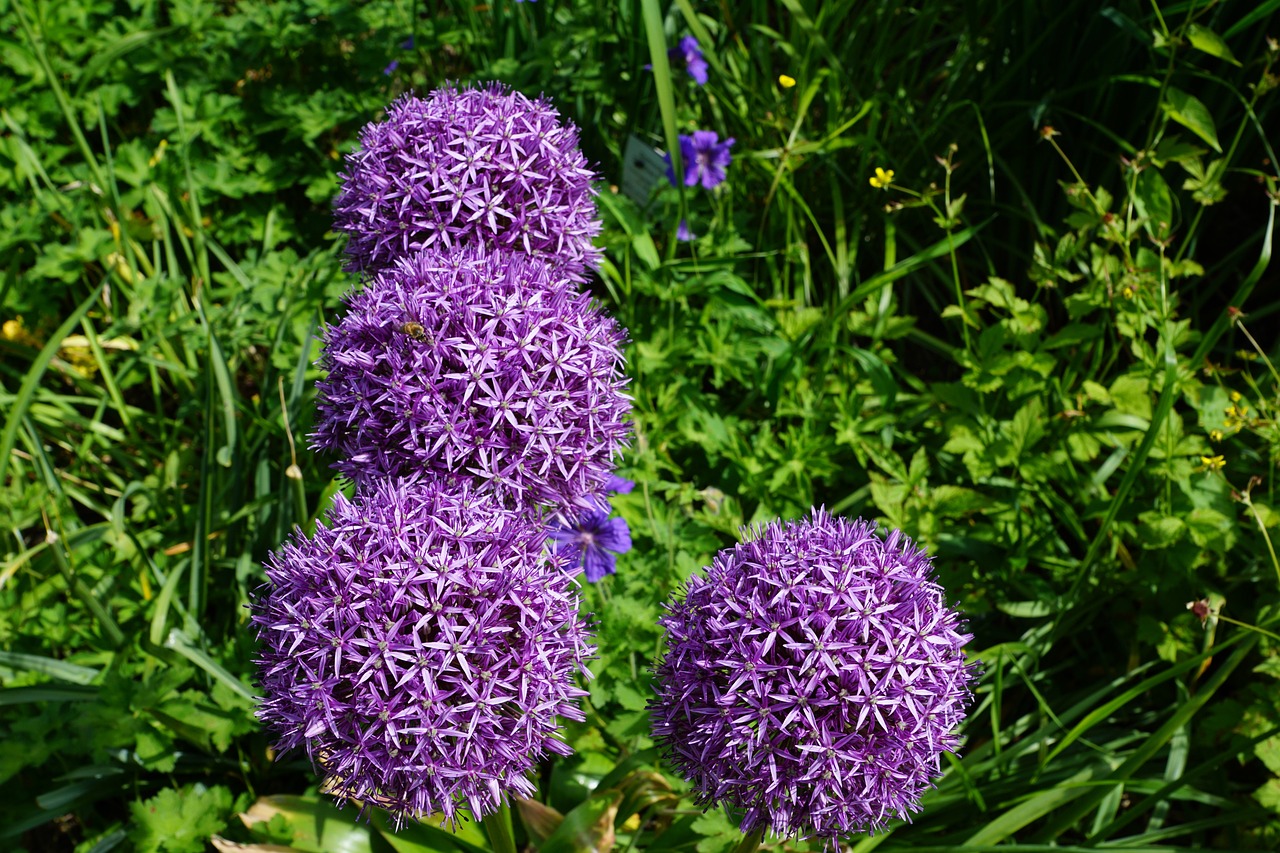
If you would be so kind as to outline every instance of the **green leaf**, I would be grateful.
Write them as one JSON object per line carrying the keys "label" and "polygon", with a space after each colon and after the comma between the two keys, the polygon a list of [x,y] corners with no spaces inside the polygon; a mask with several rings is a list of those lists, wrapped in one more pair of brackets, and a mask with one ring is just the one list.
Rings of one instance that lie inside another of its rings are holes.
{"label": "green leaf", "polygon": [[616,790],[609,790],[595,794],[566,814],[555,830],[539,847],[539,853],[594,853],[599,850],[610,850],[614,841],[614,819],[623,794]]}
{"label": "green leaf", "polygon": [[1213,119],[1209,111],[1202,102],[1184,91],[1171,86],[1166,90],[1164,100],[1161,104],[1161,108],[1168,117],[1190,130],[1206,142],[1218,153],[1222,153]]}
{"label": "green leaf", "polygon": [[728,818],[723,808],[715,808],[695,819],[691,827],[697,834],[705,836],[703,840],[698,842],[696,849],[700,853],[722,853],[731,849],[740,838],[739,828]]}
{"label": "green leaf", "polygon": [[[278,816],[284,817],[293,831],[288,841],[290,846],[305,853],[372,853],[371,827],[356,822],[358,810],[353,808],[341,811],[327,802],[314,798],[285,795],[260,797],[239,819],[252,832],[267,831],[267,824],[279,824]],[[278,841],[278,833],[273,825],[269,838]]]}
{"label": "green leaf", "polygon": [[1142,523],[1137,529],[1139,540],[1146,548],[1159,549],[1170,547],[1181,539],[1187,530],[1187,523],[1179,516],[1165,516],[1153,511],[1142,513],[1139,517]]}
{"label": "green leaf", "polygon": [[1167,182],[1156,168],[1147,168],[1138,174],[1134,199],[1137,212],[1143,219],[1143,225],[1148,234],[1157,240],[1166,240],[1172,232],[1174,211],[1172,195]]}
{"label": "green leaf", "polygon": [[1235,541],[1236,523],[1230,518],[1218,511],[1207,507],[1198,507],[1187,514],[1186,523],[1191,539],[1197,546],[1214,550],[1226,550]]}
{"label": "green leaf", "polygon": [[98,670],[80,666],[61,660],[37,655],[0,651],[0,666],[43,674],[55,679],[81,685],[90,684],[99,674]]}
{"label": "green leaf", "polygon": [[61,685],[51,684],[0,690],[0,706],[14,704],[48,701],[82,701],[95,699],[98,695],[98,688],[79,685]]}
{"label": "green leaf", "polygon": [[1047,601],[1019,601],[1015,602],[998,602],[996,606],[998,610],[1016,618],[1040,618],[1052,614],[1054,609],[1052,603]]}
{"label": "green leaf", "polygon": [[232,806],[232,794],[223,786],[208,788],[198,783],[178,789],[166,788],[147,800],[130,804],[134,826],[129,835],[139,853],[201,853],[205,848],[205,840],[224,827]]}
{"label": "green leaf", "polygon": [[1241,65],[1224,41],[1217,33],[1206,27],[1194,23],[1187,26],[1186,37],[1195,48],[1210,55],[1220,58],[1237,66]]}

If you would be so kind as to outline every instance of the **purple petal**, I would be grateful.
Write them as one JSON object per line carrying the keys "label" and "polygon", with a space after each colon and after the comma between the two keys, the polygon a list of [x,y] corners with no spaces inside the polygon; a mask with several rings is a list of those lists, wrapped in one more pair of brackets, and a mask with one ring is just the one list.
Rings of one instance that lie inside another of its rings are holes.
{"label": "purple petal", "polygon": [[616,554],[627,553],[632,548],[629,526],[625,520],[619,517],[615,517],[607,520],[594,535],[595,547]]}
{"label": "purple petal", "polygon": [[594,549],[586,549],[584,568],[586,580],[593,583],[599,582],[606,574],[614,574],[616,570],[616,559],[608,553]]}
{"label": "purple petal", "polygon": [[608,479],[605,485],[605,491],[614,494],[627,494],[631,492],[635,486],[634,482],[621,477],[615,474],[611,474]]}

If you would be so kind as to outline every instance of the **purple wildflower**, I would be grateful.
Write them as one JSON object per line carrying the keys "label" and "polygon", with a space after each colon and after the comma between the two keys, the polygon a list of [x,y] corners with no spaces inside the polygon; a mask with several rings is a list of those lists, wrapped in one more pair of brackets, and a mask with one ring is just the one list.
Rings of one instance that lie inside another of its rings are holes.
{"label": "purple wildflower", "polygon": [[622,330],[568,279],[563,269],[538,257],[476,246],[416,252],[376,275],[348,299],[346,316],[327,330],[321,366],[329,375],[318,382],[318,417],[312,446],[339,454],[333,467],[359,484],[375,477],[415,474],[470,477],[511,506],[543,506],[560,511],[590,506],[589,497],[601,491],[628,437],[630,399],[624,392]]}
{"label": "purple wildflower", "polygon": [[504,509],[493,497],[437,482],[383,480],[350,501],[338,493],[326,521],[310,539],[296,534],[265,563],[268,583],[256,593],[252,621],[261,642],[260,677],[265,696],[257,716],[274,731],[277,751],[304,749],[340,805],[349,800],[381,806],[401,820],[438,812],[455,823],[463,806],[477,819],[494,812],[508,796],[531,797],[536,791],[527,774],[544,755],[572,753],[558,737],[557,717],[582,721],[577,699],[586,694],[574,682],[593,652],[573,581],[546,552],[544,528],[536,518]]}
{"label": "purple wildflower", "polygon": [[402,42],[401,42],[399,46],[401,50],[413,50],[415,46],[415,37],[411,35],[409,38]]}
{"label": "purple wildflower", "polygon": [[388,76],[392,75],[397,68],[399,64],[398,60],[393,59],[383,70],[383,74]]}
{"label": "purple wildflower", "polygon": [[686,220],[681,220],[678,226],[676,234],[677,240],[681,242],[690,242],[696,239],[696,235],[691,230]]}
{"label": "purple wildflower", "polygon": [[708,65],[700,48],[696,37],[689,35],[681,38],[678,47],[668,50],[668,56],[673,60],[683,60],[686,70],[699,86],[704,85],[708,82]]}
{"label": "purple wildflower", "polygon": [[833,849],[838,839],[855,832],[882,829],[888,820],[918,811],[920,796],[941,773],[941,753],[957,748],[956,729],[968,704],[975,669],[965,662],[962,646],[970,639],[934,578],[931,560],[898,530],[881,539],[873,523],[834,518],[822,509],[800,521],[757,528],[743,543],[719,553],[704,577],[691,577],[684,600],[670,604],[664,618],[668,651],[655,670],[656,701],[650,702],[654,734],[704,806],[723,802],[742,812],[744,833],[766,826],[779,836],[823,837]]}
{"label": "purple wildflower", "polygon": [[495,84],[480,90],[437,89],[426,100],[407,94],[389,106],[387,120],[364,127],[358,152],[348,155],[341,188],[334,201],[334,230],[348,234],[348,270],[372,273],[389,266],[394,259],[420,249],[474,243],[520,250],[529,254],[551,254],[563,260],[578,281],[585,280],[585,266],[598,263],[599,253],[591,244],[601,227],[594,205],[593,173],[578,147],[578,129],[562,120],[552,105]]}
{"label": "purple wildflower", "polygon": [[[549,534],[557,552],[564,557],[567,566],[574,569],[583,568],[587,581],[597,583],[606,575],[616,573],[616,556],[632,549],[628,523],[620,517],[610,517],[612,506],[605,495],[596,497],[595,505],[579,512],[568,523],[560,522],[552,525]],[[630,493],[635,483],[611,474],[605,488],[606,493]]]}
{"label": "purple wildflower", "polygon": [[[733,137],[720,142],[716,131],[695,131],[692,136],[681,134],[679,138],[681,153],[684,169],[684,181],[686,186],[694,186],[700,182],[705,189],[712,189],[724,181],[726,176],[725,170],[732,160],[729,149],[736,141]],[[675,186],[675,177],[668,157],[668,178]]]}

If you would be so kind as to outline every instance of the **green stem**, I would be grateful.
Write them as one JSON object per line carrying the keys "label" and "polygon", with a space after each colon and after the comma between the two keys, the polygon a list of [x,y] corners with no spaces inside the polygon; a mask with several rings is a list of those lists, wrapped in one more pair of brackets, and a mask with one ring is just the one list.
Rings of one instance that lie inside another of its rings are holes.
{"label": "green stem", "polygon": [[1280,636],[1274,633],[1247,623],[1242,622],[1222,615],[1221,612],[1213,615],[1221,621],[1234,625],[1243,629],[1256,632],[1272,639],[1280,641]]}
{"label": "green stem", "polygon": [[516,853],[510,806],[504,801],[499,807],[497,811],[481,820],[481,824],[488,836],[493,853]]}
{"label": "green stem", "polygon": [[732,853],[754,853],[758,848],[763,839],[765,831],[764,827],[760,827],[748,835],[744,837],[738,845],[734,847]]}

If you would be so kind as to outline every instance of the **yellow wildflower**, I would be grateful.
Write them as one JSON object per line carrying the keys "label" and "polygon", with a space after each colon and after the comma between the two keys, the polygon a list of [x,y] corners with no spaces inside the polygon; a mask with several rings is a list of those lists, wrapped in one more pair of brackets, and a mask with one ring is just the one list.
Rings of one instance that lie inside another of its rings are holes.
{"label": "yellow wildflower", "polygon": [[886,170],[880,167],[875,167],[875,174],[868,180],[871,186],[878,189],[888,189],[893,180],[895,174],[892,169]]}
{"label": "yellow wildflower", "polygon": [[1225,458],[1221,455],[1205,456],[1200,457],[1202,465],[1206,471],[1214,471],[1222,469],[1225,465]]}
{"label": "yellow wildflower", "polygon": [[1209,438],[1211,442],[1217,443],[1222,441],[1224,437],[1223,432],[1218,429],[1214,429],[1209,432]]}
{"label": "yellow wildflower", "polygon": [[1238,402],[1242,399],[1242,395],[1237,391],[1231,391],[1229,395],[1230,399],[1232,403]]}
{"label": "yellow wildflower", "polygon": [[787,89],[794,87],[797,81],[793,77],[783,74],[778,77],[778,83],[782,88]]}
{"label": "yellow wildflower", "polygon": [[1128,299],[1132,298],[1134,294],[1134,289],[1130,286],[1126,285],[1121,291],[1123,296]]}

